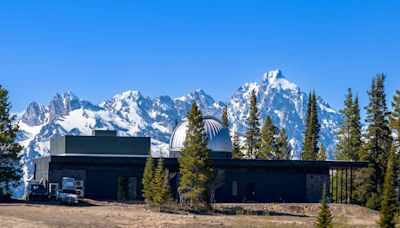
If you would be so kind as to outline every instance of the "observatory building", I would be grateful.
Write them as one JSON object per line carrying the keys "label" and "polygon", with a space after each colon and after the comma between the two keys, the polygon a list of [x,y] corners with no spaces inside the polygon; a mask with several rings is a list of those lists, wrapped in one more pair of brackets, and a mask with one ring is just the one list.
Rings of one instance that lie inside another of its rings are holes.
{"label": "observatory building", "polygon": [[[208,139],[208,147],[211,151],[210,156],[212,168],[216,170],[222,170],[224,176],[221,186],[216,191],[215,198],[216,202],[292,202],[296,203],[309,202],[318,202],[321,197],[322,186],[325,182],[332,193],[332,187],[349,187],[350,192],[349,196],[336,196],[336,202],[351,202],[351,186],[353,169],[361,167],[367,167],[367,163],[361,162],[335,161],[266,160],[232,159],[232,145],[229,132],[217,118],[205,116],[204,121],[205,129]],[[33,180],[40,182],[47,187],[57,185],[61,186],[63,177],[70,177],[80,181],[84,197],[99,200],[142,200],[142,178],[147,156],[151,150],[150,137],[119,137],[115,131],[94,131],[92,136],[64,136],[51,139],[49,156],[33,160],[34,167]],[[169,143],[169,158],[164,159],[165,166],[172,173],[179,173],[179,167],[178,158],[183,147],[186,137],[188,121],[184,119],[174,130]],[[177,191],[179,180],[179,175],[175,175],[170,182],[172,192],[175,199],[179,197]],[[336,184],[333,184],[332,174],[338,172],[340,178],[335,178]]]}
{"label": "observatory building", "polygon": [[[229,159],[232,158],[232,144],[228,129],[224,127],[222,123],[217,119],[208,115],[203,118],[208,141],[207,147],[211,150],[210,158],[216,159],[221,158],[225,158]],[[173,132],[170,140],[169,149],[169,156],[172,158],[176,158],[180,156],[179,152],[184,148],[184,144],[186,137],[188,121],[189,120],[185,119],[180,123],[179,123]]]}

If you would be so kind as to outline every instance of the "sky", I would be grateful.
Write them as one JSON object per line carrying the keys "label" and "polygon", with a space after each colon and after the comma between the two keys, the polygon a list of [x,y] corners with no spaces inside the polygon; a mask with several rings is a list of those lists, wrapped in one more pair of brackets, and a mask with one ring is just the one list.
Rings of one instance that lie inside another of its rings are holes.
{"label": "sky", "polygon": [[0,2],[0,84],[10,91],[10,99],[14,112],[23,111],[32,100],[46,105],[56,92],[72,91],[81,98],[96,103],[127,90],[138,90],[145,96],[153,97],[166,94],[172,97],[178,97],[201,88],[217,100],[226,101],[240,85],[246,82],[261,81],[263,73],[277,68],[281,69],[286,78],[307,92],[313,89],[335,109],[341,109],[346,90],[350,86],[360,97],[361,105],[366,106],[368,99],[366,93],[374,75],[381,72],[387,75],[386,87],[389,101],[400,86],[400,1],[357,1],[351,0],[339,1],[280,1],[264,0],[260,1],[206,0],[192,1],[100,1],[74,1],[19,1],[5,0]]}

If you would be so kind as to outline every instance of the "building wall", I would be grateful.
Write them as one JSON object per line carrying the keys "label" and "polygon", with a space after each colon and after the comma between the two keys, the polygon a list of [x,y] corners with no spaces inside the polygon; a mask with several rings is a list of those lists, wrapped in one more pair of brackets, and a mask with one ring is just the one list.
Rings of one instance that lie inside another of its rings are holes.
{"label": "building wall", "polygon": [[[329,168],[279,167],[247,167],[245,161],[243,165],[234,167],[226,167],[219,165],[213,169],[223,169],[224,177],[223,182],[216,192],[215,200],[218,202],[318,202],[321,196],[323,181],[325,180],[329,187]],[[118,198],[118,177],[137,177],[137,193],[138,199],[141,199],[141,181],[143,173],[145,158],[143,162],[139,164],[114,164],[110,163],[106,164],[81,163],[71,162],[52,162],[47,166],[49,171],[48,175],[49,183],[59,183],[61,187],[62,177],[72,177],[84,181],[85,191],[85,197],[102,200],[107,199],[114,200]],[[42,163],[43,169],[37,169],[36,178],[40,178],[46,174],[46,160],[37,159],[34,163]],[[178,197],[177,191],[179,175],[175,174],[174,178],[171,181],[171,187],[175,198]],[[173,173],[177,171],[178,167],[176,162],[171,163],[166,159],[166,167]],[[236,190],[233,186],[237,186]]]}

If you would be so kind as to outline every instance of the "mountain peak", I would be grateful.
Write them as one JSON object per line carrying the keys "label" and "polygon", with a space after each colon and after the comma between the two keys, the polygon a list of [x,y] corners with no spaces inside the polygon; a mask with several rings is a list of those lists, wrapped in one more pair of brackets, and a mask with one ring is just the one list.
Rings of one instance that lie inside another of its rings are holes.
{"label": "mountain peak", "polygon": [[126,91],[116,96],[117,97],[124,99],[133,99],[135,100],[142,96],[140,92],[136,90],[130,90]]}
{"label": "mountain peak", "polygon": [[271,83],[277,80],[277,79],[286,78],[283,75],[281,70],[280,69],[277,69],[269,71],[265,73],[264,73],[263,77],[263,81],[269,81]]}

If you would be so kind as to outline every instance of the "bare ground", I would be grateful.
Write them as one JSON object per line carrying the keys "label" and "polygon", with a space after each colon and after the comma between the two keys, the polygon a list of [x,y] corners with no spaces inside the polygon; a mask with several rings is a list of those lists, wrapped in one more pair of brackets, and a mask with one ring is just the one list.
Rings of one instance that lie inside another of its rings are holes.
{"label": "bare ground", "polygon": [[[265,212],[265,215],[229,215],[222,213],[216,213],[212,215],[179,214],[163,213],[150,210],[143,204],[111,202],[86,201],[79,206],[61,206],[54,202],[44,203],[35,202],[37,203],[19,201],[14,203],[0,204],[0,227],[94,227],[98,228],[103,227],[188,227],[192,228],[205,227],[312,227],[315,222],[316,216],[318,212],[318,204],[217,204],[216,209],[223,211],[232,208],[240,208],[244,210]],[[335,227],[376,227],[376,222],[379,213],[359,206],[351,205],[347,205],[331,204],[331,210],[334,216]]]}

